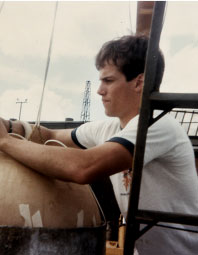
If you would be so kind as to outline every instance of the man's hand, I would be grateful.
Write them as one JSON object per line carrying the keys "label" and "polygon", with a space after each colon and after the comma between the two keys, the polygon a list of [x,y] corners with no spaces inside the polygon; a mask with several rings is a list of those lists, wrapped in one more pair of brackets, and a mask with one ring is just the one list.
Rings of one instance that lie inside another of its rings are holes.
{"label": "man's hand", "polygon": [[5,124],[2,118],[0,118],[0,138],[1,138],[5,137],[8,133],[7,128],[6,130]]}
{"label": "man's hand", "polygon": [[7,135],[8,138],[8,132],[6,127],[6,123],[1,117],[0,119],[0,151],[1,151],[3,144],[3,142],[5,141],[4,137],[5,139]]}

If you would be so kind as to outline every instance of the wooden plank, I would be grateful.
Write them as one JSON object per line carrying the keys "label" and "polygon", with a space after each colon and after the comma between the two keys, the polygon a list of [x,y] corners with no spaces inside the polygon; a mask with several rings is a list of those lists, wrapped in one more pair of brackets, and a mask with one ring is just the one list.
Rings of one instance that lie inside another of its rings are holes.
{"label": "wooden plank", "polygon": [[123,255],[123,248],[107,248],[106,251],[106,255]]}
{"label": "wooden plank", "polygon": [[139,34],[143,34],[148,36],[150,32],[151,23],[152,19],[153,9],[154,5],[154,1],[138,1],[137,6],[137,14],[136,29],[136,33]]}
{"label": "wooden plank", "polygon": [[123,248],[119,248],[118,246],[118,242],[114,241],[107,241],[106,244],[106,255],[123,255],[124,250]]}

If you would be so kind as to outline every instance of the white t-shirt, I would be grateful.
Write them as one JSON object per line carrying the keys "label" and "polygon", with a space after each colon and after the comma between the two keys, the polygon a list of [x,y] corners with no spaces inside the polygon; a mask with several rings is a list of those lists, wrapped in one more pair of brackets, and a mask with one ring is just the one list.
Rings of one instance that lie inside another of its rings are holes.
{"label": "white t-shirt", "polygon": [[[148,131],[147,136],[144,160],[144,166],[141,185],[139,207],[141,209],[180,213],[198,215],[198,179],[195,167],[194,152],[191,144],[186,133],[178,122],[172,116],[168,115],[163,117],[151,126]],[[136,136],[138,120],[139,115],[130,120],[124,129],[120,129],[120,123],[117,118],[106,121],[90,122],[79,127],[72,132],[72,137],[75,143],[84,148],[90,148],[104,143],[110,141],[119,143],[126,147],[133,155],[134,146],[136,142]],[[158,227],[154,227],[136,241],[136,246],[140,255],[198,255],[198,234]],[[127,212],[130,187],[131,176],[128,170],[110,176],[113,186],[116,198],[122,214],[126,217]],[[183,226],[175,225],[183,228]]]}

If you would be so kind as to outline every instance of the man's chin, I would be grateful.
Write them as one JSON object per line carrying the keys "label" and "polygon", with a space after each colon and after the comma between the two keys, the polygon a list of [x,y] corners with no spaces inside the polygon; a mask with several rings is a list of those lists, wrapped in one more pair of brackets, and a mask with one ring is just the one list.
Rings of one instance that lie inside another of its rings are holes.
{"label": "man's chin", "polygon": [[112,113],[108,111],[105,111],[105,115],[109,117],[116,117],[115,114]]}

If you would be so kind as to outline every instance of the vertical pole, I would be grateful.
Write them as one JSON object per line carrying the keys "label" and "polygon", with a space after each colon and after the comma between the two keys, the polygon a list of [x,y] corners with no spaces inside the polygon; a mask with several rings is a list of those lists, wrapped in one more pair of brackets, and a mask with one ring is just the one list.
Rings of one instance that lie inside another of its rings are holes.
{"label": "vertical pole", "polygon": [[21,114],[22,102],[20,102],[20,103],[20,107],[19,116],[19,121],[20,119]]}
{"label": "vertical pole", "polygon": [[17,102],[15,102],[20,104],[19,115],[19,119],[20,121],[22,109],[22,105],[23,103],[27,103],[27,99],[24,100],[26,101],[19,101],[18,97],[17,100]]}
{"label": "vertical pole", "polygon": [[146,61],[145,70],[145,79],[143,93],[142,98],[142,102],[138,126],[137,137],[134,155],[133,165],[132,169],[133,169],[131,189],[130,193],[127,220],[126,234],[125,238],[124,255],[129,255],[133,254],[134,250],[135,243],[139,229],[139,224],[136,220],[136,216],[138,211],[139,197],[144,157],[147,132],[151,115],[150,96],[154,83],[155,79],[155,75],[158,57],[159,42],[160,38],[163,20],[164,15],[165,1],[155,2],[153,18],[152,19],[152,25],[150,34],[150,38],[148,46]]}

